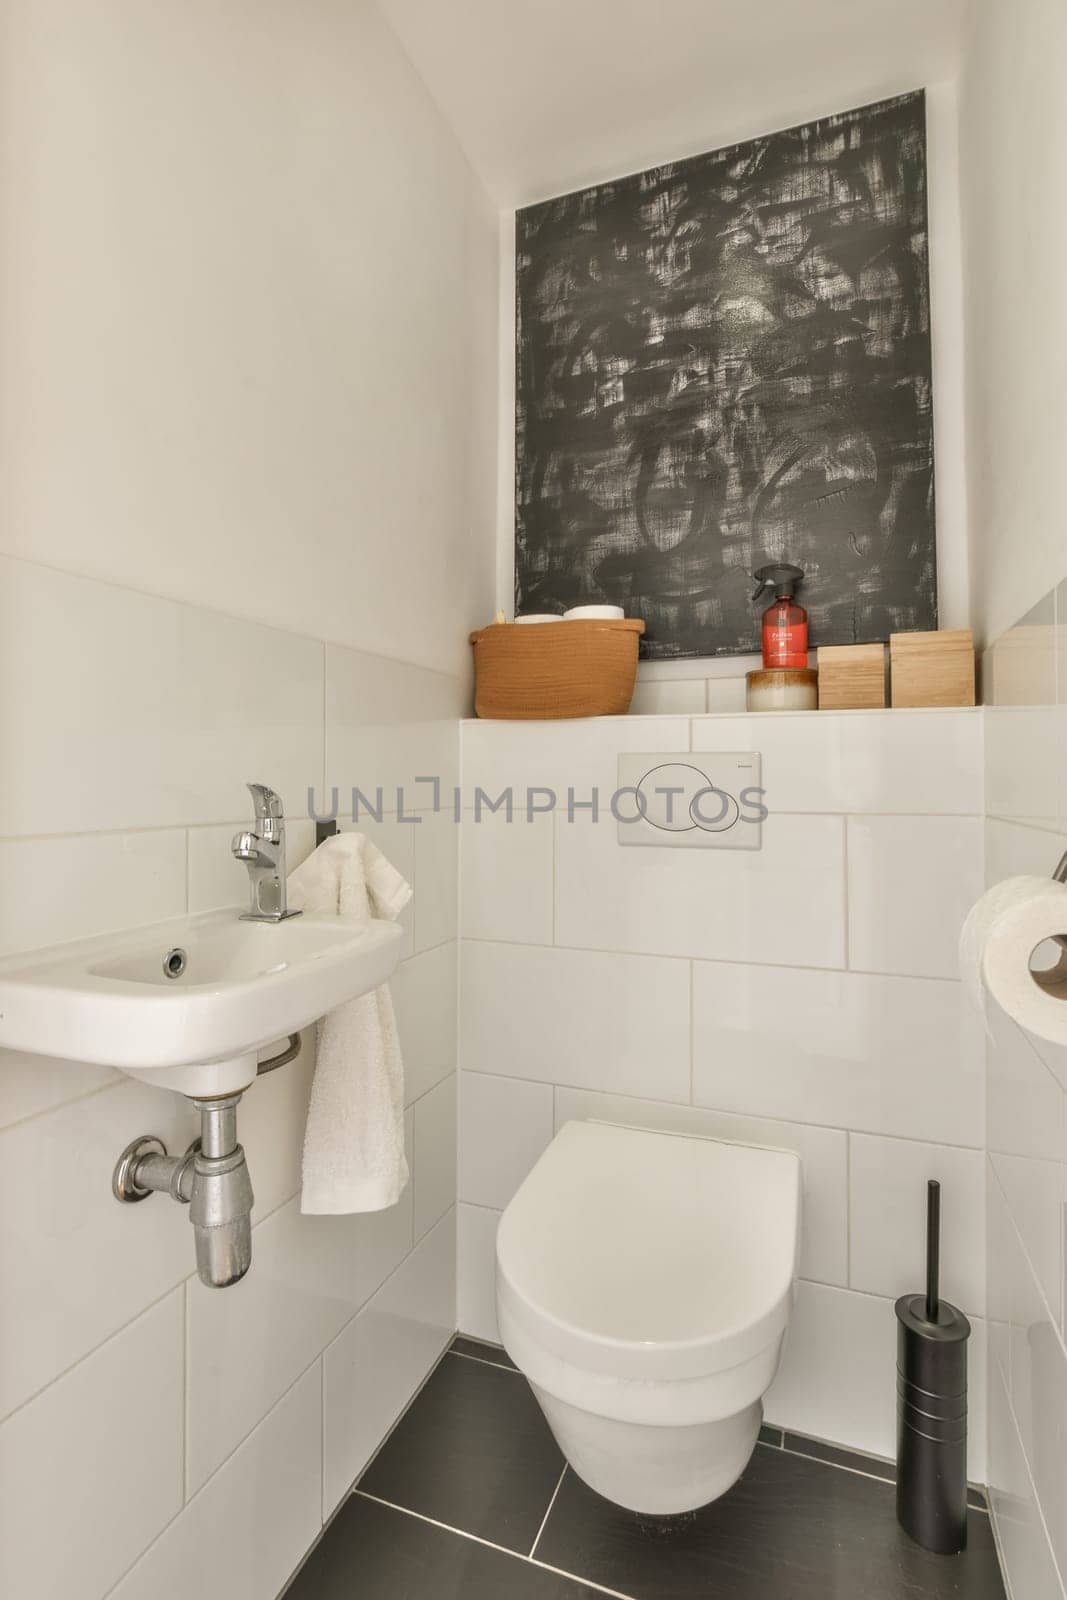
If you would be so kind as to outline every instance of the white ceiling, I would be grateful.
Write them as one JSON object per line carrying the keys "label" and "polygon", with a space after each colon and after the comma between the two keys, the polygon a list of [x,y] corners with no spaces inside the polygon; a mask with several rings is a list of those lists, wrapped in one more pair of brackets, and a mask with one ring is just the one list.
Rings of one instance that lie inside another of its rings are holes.
{"label": "white ceiling", "polygon": [[502,207],[511,208],[682,155],[695,153],[955,75],[961,0],[543,0],[377,0],[489,190]]}

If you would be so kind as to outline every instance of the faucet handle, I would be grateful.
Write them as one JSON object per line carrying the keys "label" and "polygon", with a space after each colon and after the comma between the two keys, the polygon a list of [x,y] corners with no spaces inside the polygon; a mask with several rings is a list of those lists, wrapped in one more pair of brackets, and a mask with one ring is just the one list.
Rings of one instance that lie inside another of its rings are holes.
{"label": "faucet handle", "polygon": [[260,821],[271,819],[280,820],[284,818],[282,798],[267,785],[249,782],[246,786],[252,795],[256,819]]}

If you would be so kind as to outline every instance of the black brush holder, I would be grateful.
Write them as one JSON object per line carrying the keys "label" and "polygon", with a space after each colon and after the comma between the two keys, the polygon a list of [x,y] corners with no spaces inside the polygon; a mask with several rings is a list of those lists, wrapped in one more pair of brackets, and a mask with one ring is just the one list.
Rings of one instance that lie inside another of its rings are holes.
{"label": "black brush holder", "polygon": [[967,1343],[971,1330],[967,1316],[939,1297],[940,1187],[933,1181],[928,1185],[926,1293],[898,1298],[895,1308],[898,1323],[897,1360],[898,1431],[897,1438],[897,1516],[902,1527],[920,1546],[937,1553],[956,1553],[965,1549],[967,1534]]}

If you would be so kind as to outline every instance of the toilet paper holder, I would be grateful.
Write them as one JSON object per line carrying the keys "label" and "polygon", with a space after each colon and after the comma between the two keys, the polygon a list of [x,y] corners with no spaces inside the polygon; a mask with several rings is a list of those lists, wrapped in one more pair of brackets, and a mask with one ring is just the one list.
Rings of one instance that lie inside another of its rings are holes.
{"label": "toilet paper holder", "polygon": [[1065,850],[1052,874],[1053,880],[1061,884],[1067,884],[1067,850]]}

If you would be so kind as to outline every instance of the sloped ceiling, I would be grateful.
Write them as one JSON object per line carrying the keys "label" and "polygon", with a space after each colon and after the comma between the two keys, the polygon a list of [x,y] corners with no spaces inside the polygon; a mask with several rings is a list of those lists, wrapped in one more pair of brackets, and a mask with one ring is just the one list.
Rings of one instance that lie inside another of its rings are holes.
{"label": "sloped ceiling", "polygon": [[690,154],[955,76],[962,0],[702,0],[376,0],[493,197],[507,209],[669,159]]}

